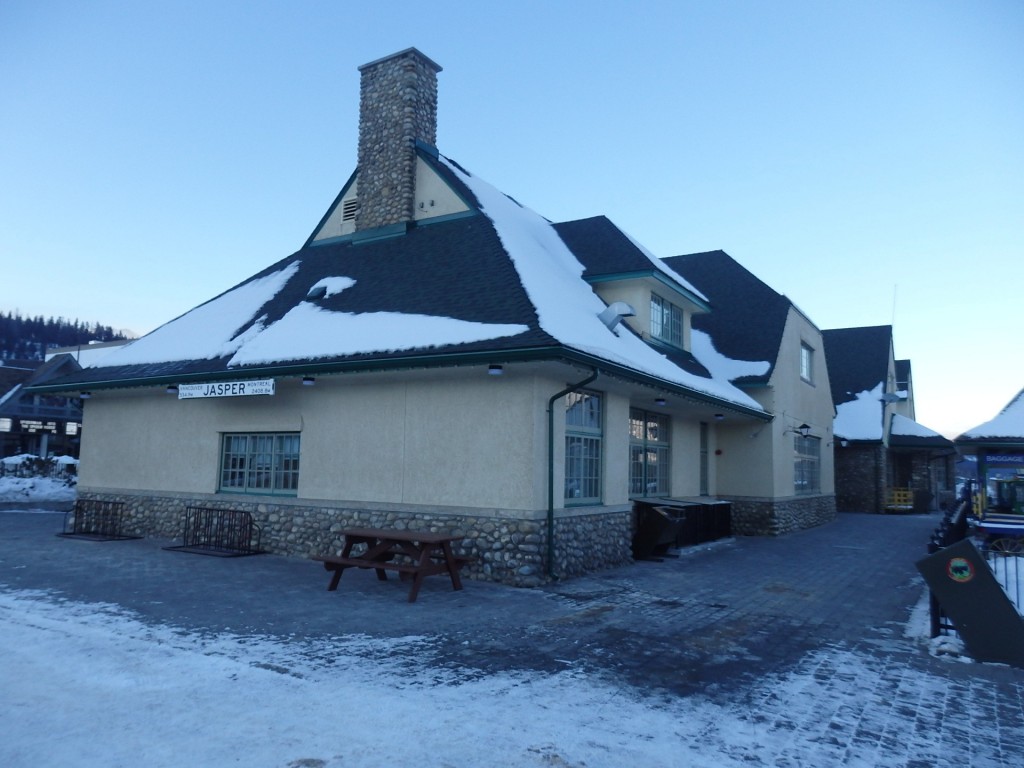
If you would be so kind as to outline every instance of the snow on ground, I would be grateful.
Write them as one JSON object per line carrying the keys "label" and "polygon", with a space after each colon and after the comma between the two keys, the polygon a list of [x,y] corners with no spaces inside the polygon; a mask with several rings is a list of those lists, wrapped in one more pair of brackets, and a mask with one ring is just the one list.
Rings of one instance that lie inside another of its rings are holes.
{"label": "snow on ground", "polygon": [[[866,682],[877,677],[871,658],[848,651],[823,648],[788,676],[768,676],[737,705],[720,705],[700,697],[649,700],[576,671],[547,675],[508,672],[470,679],[427,665],[401,667],[388,661],[389,651],[426,644],[427,638],[375,639],[350,635],[323,642],[189,633],[171,627],[147,625],[115,606],[77,604],[40,592],[0,592],[0,706],[6,736],[0,740],[0,764],[7,766],[218,766],[241,763],[251,767],[358,768],[384,765],[477,766],[724,766],[756,764],[831,765],[874,765],[874,756],[839,755],[834,740],[824,738],[825,723],[815,718],[820,708],[826,721],[838,687],[845,698],[865,704],[878,695]],[[923,674],[914,680],[922,696],[942,692],[946,681]],[[808,733],[792,724],[817,722],[823,733]],[[912,713],[907,723],[888,723],[893,732],[913,725]],[[840,672],[822,675],[822,667]]]}
{"label": "snow on ground", "polygon": [[34,477],[24,478],[6,476],[0,478],[0,503],[23,502],[70,502],[75,499],[76,489],[74,485],[69,485],[63,481],[49,478]]}

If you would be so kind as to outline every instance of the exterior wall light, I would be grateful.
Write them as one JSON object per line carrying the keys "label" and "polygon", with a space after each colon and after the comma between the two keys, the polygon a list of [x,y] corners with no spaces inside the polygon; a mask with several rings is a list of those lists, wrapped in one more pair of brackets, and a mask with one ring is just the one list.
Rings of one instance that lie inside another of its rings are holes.
{"label": "exterior wall light", "polygon": [[85,391],[81,392],[80,391],[79,398],[82,399],[88,399],[92,397],[91,392]]}
{"label": "exterior wall light", "polygon": [[655,404],[659,406],[664,406],[668,403],[667,402],[665,398],[661,398],[659,397],[654,400]]}
{"label": "exterior wall light", "polygon": [[303,386],[313,386],[315,383],[315,377],[310,376],[303,377],[301,382]]}
{"label": "exterior wall light", "polygon": [[166,387],[166,394],[173,395],[177,395],[179,391],[178,385],[172,384]]}
{"label": "exterior wall light", "polygon": [[718,413],[714,415],[714,419],[717,421],[722,421],[726,418],[724,414]]}
{"label": "exterior wall light", "polygon": [[495,376],[500,376],[504,374],[503,366],[499,364],[493,364],[488,366],[488,375]]}

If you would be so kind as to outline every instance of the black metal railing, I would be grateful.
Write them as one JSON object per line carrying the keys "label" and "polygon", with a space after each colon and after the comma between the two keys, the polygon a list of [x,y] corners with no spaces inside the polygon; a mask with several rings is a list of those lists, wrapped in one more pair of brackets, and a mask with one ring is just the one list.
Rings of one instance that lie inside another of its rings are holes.
{"label": "black metal railing", "polygon": [[251,514],[247,511],[190,506],[186,508],[183,526],[183,544],[165,549],[226,557],[259,554],[263,552],[261,545],[261,527],[255,523]]}
{"label": "black metal railing", "polygon": [[74,508],[65,515],[64,530],[60,535],[70,537],[82,538],[99,541],[141,538],[141,537],[127,533],[124,506],[124,502],[90,499],[77,499]]}
{"label": "black metal railing", "polygon": [[[947,511],[939,525],[932,534],[927,547],[928,554],[933,554],[966,538],[969,532],[967,517],[971,507],[971,500],[969,494],[965,494],[954,507]],[[934,638],[945,632],[955,632],[955,628],[945,614],[934,592],[929,591],[930,615],[930,636]]]}
{"label": "black metal railing", "polygon": [[[1021,580],[1024,575],[1024,537],[1009,535],[986,535],[979,538],[979,551],[1004,591],[1019,613],[1024,614],[1024,585]],[[933,554],[966,538],[971,534],[967,518],[972,509],[972,498],[969,487],[953,509],[949,510],[933,533],[928,545],[928,553]],[[930,593],[930,636],[934,638],[945,632],[955,632],[956,628],[945,614],[934,593]]]}

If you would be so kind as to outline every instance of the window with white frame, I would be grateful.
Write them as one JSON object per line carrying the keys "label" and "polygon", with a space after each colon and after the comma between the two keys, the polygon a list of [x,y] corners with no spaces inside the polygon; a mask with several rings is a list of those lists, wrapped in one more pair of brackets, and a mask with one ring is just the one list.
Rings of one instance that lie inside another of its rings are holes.
{"label": "window with white frame", "polygon": [[679,307],[664,299],[656,294],[651,293],[651,333],[652,337],[681,348],[683,344],[683,310]]}
{"label": "window with white frame", "polygon": [[812,347],[805,343],[801,343],[800,352],[800,375],[803,380],[809,383],[813,383],[814,365],[814,351]]}
{"label": "window with white frame", "polygon": [[630,439],[629,484],[631,496],[660,496],[669,494],[669,416],[650,412],[639,409],[631,409],[629,424]]}
{"label": "window with white frame", "polygon": [[578,391],[566,395],[565,434],[565,466],[564,497],[567,504],[586,504],[599,503],[601,499],[602,437],[602,395],[587,391]]}
{"label": "window with white frame", "polygon": [[222,435],[221,466],[219,488],[222,492],[261,494],[297,495],[299,469],[300,437],[298,433],[233,433]]}
{"label": "window with white frame", "polygon": [[794,440],[794,489],[796,494],[807,494],[820,493],[820,438],[809,436],[795,435]]}

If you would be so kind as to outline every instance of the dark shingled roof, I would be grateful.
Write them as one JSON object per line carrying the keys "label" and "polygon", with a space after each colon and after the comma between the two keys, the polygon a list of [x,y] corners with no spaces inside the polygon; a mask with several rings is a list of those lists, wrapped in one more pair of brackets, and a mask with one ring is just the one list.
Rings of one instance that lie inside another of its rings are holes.
{"label": "dark shingled roof", "polygon": [[[286,375],[528,360],[560,360],[589,365],[599,364],[640,381],[664,379],[567,345],[541,328],[537,312],[491,219],[481,213],[478,199],[457,174],[439,159],[435,149],[418,144],[418,155],[468,203],[468,212],[362,232],[313,244],[310,239],[301,249],[229,290],[293,269],[285,284],[235,330],[231,339],[243,337],[258,324],[268,329],[299,306],[311,303],[328,312],[357,314],[390,313],[427,316],[492,325],[519,325],[526,329],[515,335],[461,343],[442,342],[401,349],[288,359],[247,365],[231,364],[232,352],[214,359],[194,359],[118,365],[116,351],[108,362],[46,385],[41,391],[79,390]],[[590,274],[653,274],[692,294],[689,288],[664,271],[605,217],[562,224],[558,231],[576,244],[567,244]],[[688,352],[658,349],[680,368],[697,377],[712,379],[711,374]],[[331,295],[310,296],[310,289],[326,278],[349,277],[353,284]],[[722,398],[683,386],[703,398],[719,403]],[[124,351],[130,360],[130,344]]]}
{"label": "dark shingled roof", "polygon": [[[316,359],[317,367],[344,361],[353,362],[484,351],[558,346],[556,340],[540,329],[536,313],[489,219],[480,215],[412,227],[405,235],[359,243],[348,240],[306,247],[244,281],[240,286],[283,269],[299,261],[298,273],[252,317],[266,317],[265,325],[275,322],[301,303],[310,301],[327,310],[357,313],[372,312],[397,312],[449,317],[472,322],[522,324],[530,329],[518,335],[464,344]],[[228,371],[229,355],[214,359],[173,361],[144,365],[87,368],[73,378],[81,386],[120,379],[183,378]],[[354,286],[327,298],[309,299],[308,290],[321,279],[342,274],[355,280]],[[232,366],[229,373],[234,377],[246,373],[248,366]]]}
{"label": "dark shingled roof", "polygon": [[[569,248],[584,266],[583,279],[597,283],[603,278],[618,278],[650,275],[669,282],[698,305],[706,308],[706,298],[694,293],[690,286],[679,280],[680,274],[673,275],[652,263],[651,258],[636,243],[604,215],[589,218],[559,223],[552,225]],[[667,260],[661,260],[662,264],[667,266]]]}
{"label": "dark shingled roof", "polygon": [[872,390],[880,383],[886,382],[891,351],[892,326],[879,326],[836,329],[822,331],[833,400],[836,406],[855,400],[858,393]]}
{"label": "dark shingled roof", "polygon": [[789,299],[772,289],[722,250],[665,258],[665,263],[706,296],[712,307],[711,313],[692,316],[692,328],[708,333],[720,354],[736,360],[769,362],[769,369],[762,376],[747,376],[733,381],[737,385],[763,383],[770,379],[776,363],[791,303]]}

